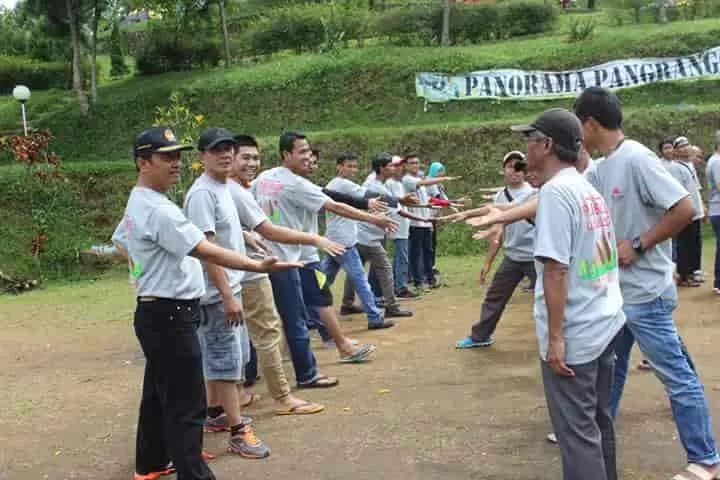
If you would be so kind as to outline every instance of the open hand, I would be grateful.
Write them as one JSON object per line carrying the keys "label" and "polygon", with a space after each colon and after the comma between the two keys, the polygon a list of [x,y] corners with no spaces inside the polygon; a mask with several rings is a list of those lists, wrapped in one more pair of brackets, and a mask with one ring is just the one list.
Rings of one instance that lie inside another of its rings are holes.
{"label": "open hand", "polygon": [[331,256],[339,256],[343,254],[346,250],[344,246],[325,237],[320,237],[316,245],[317,248],[323,250]]}
{"label": "open hand", "polygon": [[256,250],[261,253],[268,256],[274,255],[272,251],[257,235],[250,233],[245,238],[246,245],[252,249]]}
{"label": "open hand", "polygon": [[281,271],[290,269],[295,268],[302,268],[305,264],[301,262],[283,262],[279,261],[278,257],[268,257],[262,260],[261,264],[264,270],[269,273]]}
{"label": "open hand", "polygon": [[399,198],[399,203],[406,206],[412,206],[419,205],[419,200],[415,194],[413,193],[409,193]]}
{"label": "open hand", "polygon": [[397,231],[399,227],[399,223],[386,216],[376,216],[373,224],[378,227],[384,230],[385,232],[390,233]]}
{"label": "open hand", "polygon": [[378,197],[369,199],[368,204],[368,212],[376,214],[384,213],[388,211],[388,204],[383,201],[380,197]]}

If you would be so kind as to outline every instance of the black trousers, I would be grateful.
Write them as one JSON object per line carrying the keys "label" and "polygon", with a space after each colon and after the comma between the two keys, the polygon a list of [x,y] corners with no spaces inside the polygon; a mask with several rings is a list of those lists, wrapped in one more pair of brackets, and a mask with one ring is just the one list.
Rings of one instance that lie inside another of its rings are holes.
{"label": "black trousers", "polygon": [[161,299],[149,302],[138,302],[134,322],[136,334],[146,358],[146,362],[136,441],[136,472],[143,474],[164,469],[171,459],[177,471],[177,480],[209,480],[215,477],[202,458],[203,427],[207,406],[200,347],[196,332],[199,322],[199,305],[197,301],[185,301]]}
{"label": "black trousers", "polygon": [[410,279],[417,288],[423,284],[429,284],[433,282],[434,277],[432,269],[432,232],[431,228],[410,226],[409,235],[409,273]]}
{"label": "black trousers", "polygon": [[687,280],[695,271],[700,269],[701,258],[701,251],[698,247],[698,238],[701,228],[701,220],[696,220],[691,223],[682,230],[677,236],[677,271],[682,280]]}

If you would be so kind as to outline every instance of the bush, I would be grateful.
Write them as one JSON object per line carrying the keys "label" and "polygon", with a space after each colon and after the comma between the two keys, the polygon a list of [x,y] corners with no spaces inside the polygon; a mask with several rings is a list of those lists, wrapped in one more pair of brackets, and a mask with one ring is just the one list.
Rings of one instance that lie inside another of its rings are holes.
{"label": "bush", "polygon": [[521,2],[517,3],[513,2],[500,6],[500,23],[503,27],[503,37],[512,37],[542,33],[551,29],[558,17],[558,11],[552,4],[531,2]]}
{"label": "bush", "polygon": [[576,18],[571,22],[569,36],[569,42],[577,42],[587,40],[593,36],[596,25],[595,19],[590,18],[582,20]]}
{"label": "bush", "polygon": [[[437,42],[440,36],[437,29],[438,21],[438,9],[430,9],[417,7],[413,8],[390,10],[383,13],[377,18],[376,27],[378,34],[387,38],[391,43],[404,46],[415,45],[431,45]],[[442,21],[440,11],[439,22],[440,26]]]}
{"label": "bush", "polygon": [[136,59],[138,72],[142,75],[156,74],[174,71],[183,71],[195,68],[208,68],[217,66],[221,58],[221,51],[219,42],[215,37],[208,35],[178,33],[174,30],[154,29],[149,36],[145,44],[141,47]]}
{"label": "bush", "polygon": [[10,93],[16,84],[23,84],[34,90],[41,90],[55,88],[64,88],[67,84],[67,66],[61,62],[43,62],[35,61],[25,57],[20,57],[0,56],[0,94]]}
{"label": "bush", "polygon": [[109,74],[114,78],[125,76],[129,73],[129,68],[125,62],[121,39],[119,24],[116,20],[113,24],[110,40],[111,73]]}

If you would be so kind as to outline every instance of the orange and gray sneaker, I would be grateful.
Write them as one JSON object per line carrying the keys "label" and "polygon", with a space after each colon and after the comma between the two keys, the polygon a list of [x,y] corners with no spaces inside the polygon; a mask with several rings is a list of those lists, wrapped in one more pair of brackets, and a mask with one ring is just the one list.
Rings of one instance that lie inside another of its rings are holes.
{"label": "orange and gray sneaker", "polygon": [[227,450],[231,453],[239,455],[246,458],[255,459],[267,458],[270,454],[270,450],[261,440],[257,438],[252,428],[249,424],[243,424],[242,428],[236,433],[230,437]]}
{"label": "orange and gray sneaker", "polygon": [[[170,475],[174,474],[176,470],[171,460],[164,469],[143,474],[137,473],[134,474],[134,480],[157,480],[164,476]],[[201,453],[202,459],[206,462],[216,459],[216,455],[210,453],[204,450]]]}

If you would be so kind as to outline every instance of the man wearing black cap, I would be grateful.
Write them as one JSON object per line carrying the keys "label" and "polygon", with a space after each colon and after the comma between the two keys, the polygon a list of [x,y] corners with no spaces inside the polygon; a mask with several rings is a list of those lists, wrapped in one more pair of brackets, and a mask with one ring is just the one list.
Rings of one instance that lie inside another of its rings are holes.
{"label": "man wearing black cap", "polygon": [[614,425],[610,410],[610,391],[613,379],[614,341],[625,322],[619,285],[616,240],[609,211],[601,195],[575,168],[582,145],[583,133],[579,119],[565,109],[551,109],[540,115],[533,124],[512,127],[514,131],[522,133],[527,145],[528,168],[537,173],[543,185],[539,192],[536,221],[535,257],[538,277],[535,293],[534,314],[541,358],[543,380],[549,412],[561,449],[564,480],[616,480]]}
{"label": "man wearing black cap", "polygon": [[[507,225],[497,241],[491,242],[480,276],[480,284],[484,285],[495,257],[502,246],[504,250],[504,258],[493,278],[484,300],[479,321],[472,326],[471,335],[456,342],[456,348],[462,349],[491,346],[494,342],[492,336],[508,302],[524,277],[529,277],[533,286],[536,279],[533,252],[535,231],[533,223],[525,221]],[[521,204],[536,194],[536,190],[525,180],[526,159],[522,152],[512,151],[504,156],[503,165],[506,187],[496,194],[494,205]]]}
{"label": "man wearing black cap", "polygon": [[177,470],[177,480],[202,480],[215,478],[205,463],[202,452],[202,430],[206,412],[206,399],[200,347],[196,331],[200,317],[199,300],[206,294],[200,259],[229,268],[256,271],[272,271],[298,267],[297,263],[282,263],[275,257],[259,262],[206,241],[205,235],[185,217],[179,208],[165,194],[178,179],[181,166],[181,152],[193,148],[180,144],[169,127],[160,126],[145,130],[136,139],[134,151],[138,180],[130,195],[123,219],[113,235],[113,242],[127,253],[137,297],[134,325],[136,334],[146,358],[146,365],[137,434],[135,480],[150,480]]}
{"label": "man wearing black cap", "polygon": [[[243,316],[241,291],[244,272],[223,268],[212,263],[204,262],[206,294],[201,299],[201,322],[198,332],[202,353],[204,374],[207,382],[207,394],[209,409],[205,430],[216,431],[208,428],[208,423],[217,423],[217,417],[225,415],[230,433],[228,451],[247,458],[265,458],[271,452],[255,435],[249,421],[241,416],[241,406],[251,402],[253,398],[241,398],[244,369],[250,358],[250,347],[247,330]],[[185,197],[184,210],[188,218],[204,233],[208,240],[230,250],[246,255],[240,220],[228,187],[228,178],[231,172],[236,144],[235,135],[223,128],[209,128],[202,132],[198,142],[198,148],[205,172],[195,180]]]}

